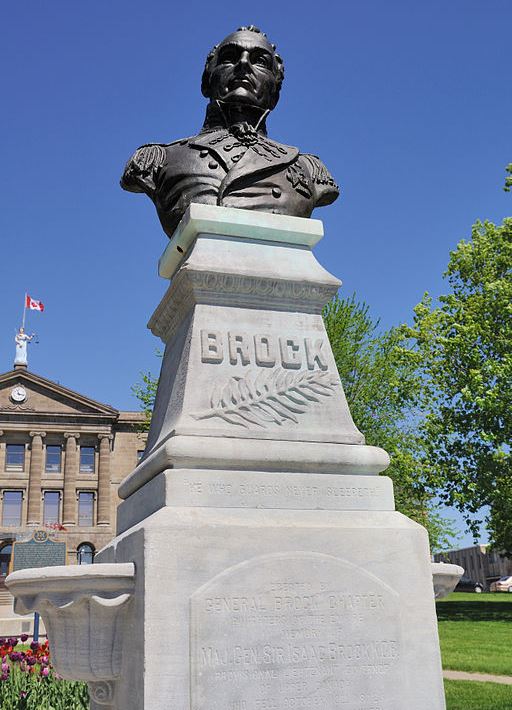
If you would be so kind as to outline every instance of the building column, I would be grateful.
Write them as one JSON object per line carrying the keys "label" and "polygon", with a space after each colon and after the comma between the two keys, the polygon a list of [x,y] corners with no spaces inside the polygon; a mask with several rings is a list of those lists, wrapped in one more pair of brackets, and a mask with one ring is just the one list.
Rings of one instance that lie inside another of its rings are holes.
{"label": "building column", "polygon": [[98,437],[100,441],[99,452],[99,466],[98,485],[97,508],[97,524],[100,526],[110,526],[111,499],[110,462],[110,442],[114,437],[110,434],[99,434]]}
{"label": "building column", "polygon": [[32,439],[29,474],[28,493],[28,510],[27,521],[28,525],[41,525],[41,494],[42,492],[41,485],[43,462],[43,439],[46,435],[46,432],[36,431],[28,433]]}
{"label": "building column", "polygon": [[80,435],[77,433],[71,433],[67,432],[63,434],[66,441],[64,475],[63,512],[63,525],[73,526],[77,524],[76,515],[76,483],[78,471],[78,465],[79,461],[77,443]]}

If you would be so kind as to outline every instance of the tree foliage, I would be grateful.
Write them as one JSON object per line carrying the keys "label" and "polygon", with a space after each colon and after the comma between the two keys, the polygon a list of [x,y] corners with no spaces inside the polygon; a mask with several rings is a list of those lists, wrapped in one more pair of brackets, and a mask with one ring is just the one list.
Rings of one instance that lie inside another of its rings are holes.
{"label": "tree foliage", "polygon": [[503,186],[504,191],[509,192],[512,190],[512,163],[509,163],[506,168],[506,171],[507,175],[506,175],[504,187]]}
{"label": "tree foliage", "polygon": [[424,452],[423,441],[419,435],[418,428],[425,402],[421,371],[418,366],[419,356],[406,328],[402,326],[379,333],[379,322],[371,318],[367,304],[357,302],[354,297],[347,299],[336,297],[324,309],[324,320],[337,366],[352,415],[357,426],[365,434],[366,443],[384,448],[390,456],[391,463],[385,474],[391,476],[394,485],[397,510],[427,527],[433,549],[445,548],[453,534],[450,524],[438,512],[427,484],[427,467]]}
{"label": "tree foliage", "polygon": [[141,372],[141,381],[132,386],[132,393],[139,401],[140,408],[144,415],[144,420],[140,426],[140,431],[148,431],[150,424],[155,401],[158,384],[158,377],[153,376],[151,372]]}
{"label": "tree foliage", "polygon": [[500,227],[488,222],[474,224],[470,241],[461,241],[451,255],[445,276],[450,286],[449,293],[440,297],[436,306],[427,293],[415,310],[415,327],[408,333],[416,339],[421,369],[430,410],[421,424],[430,468],[430,485],[440,490],[444,503],[455,506],[464,514],[468,527],[477,535],[479,525],[478,512],[485,506],[489,506],[485,521],[495,546],[512,556],[512,458],[511,454],[512,414],[512,219],[506,219]]}

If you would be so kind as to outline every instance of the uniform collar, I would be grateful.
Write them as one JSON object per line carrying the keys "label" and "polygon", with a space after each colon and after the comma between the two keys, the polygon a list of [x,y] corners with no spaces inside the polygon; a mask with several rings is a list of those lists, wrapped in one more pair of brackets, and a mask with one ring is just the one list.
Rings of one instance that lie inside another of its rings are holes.
{"label": "uniform collar", "polygon": [[[297,148],[276,142],[259,133],[249,133],[244,137],[245,130],[220,128],[203,132],[189,141],[189,145],[202,149],[208,149],[226,169],[227,174],[223,182],[223,192],[235,182],[249,175],[267,171],[274,172],[276,168],[292,163],[297,157],[299,153]],[[232,157],[239,157],[235,162]]]}
{"label": "uniform collar", "polygon": [[266,119],[270,112],[270,110],[251,105],[228,102],[220,100],[214,100],[209,103],[207,107],[205,120],[203,126],[203,131],[218,128],[228,128],[236,124],[244,122],[250,124],[258,133],[267,136],[266,123]]}

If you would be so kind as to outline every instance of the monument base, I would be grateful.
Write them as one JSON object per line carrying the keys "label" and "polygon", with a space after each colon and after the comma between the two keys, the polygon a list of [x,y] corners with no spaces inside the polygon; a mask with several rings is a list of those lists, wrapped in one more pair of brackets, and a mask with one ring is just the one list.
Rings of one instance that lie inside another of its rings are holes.
{"label": "monument base", "polygon": [[24,609],[40,609],[48,629],[56,670],[63,675],[89,681],[92,710],[441,710],[445,707],[427,531],[395,511],[390,479],[378,475],[390,461],[385,451],[366,445],[351,416],[321,315],[323,308],[341,284],[315,260],[310,247],[322,236],[321,222],[206,205],[190,205],[161,262],[161,273],[173,281],[149,322],[152,330],[166,345],[145,455],[121,484],[116,539],[98,554],[90,570],[59,568],[14,573],[6,581]]}
{"label": "monument base", "polygon": [[[124,710],[285,710],[293,708],[333,710],[440,710],[445,707],[427,534],[423,528],[394,510],[390,481],[386,477],[224,472],[171,469],[149,483],[120,506],[120,527],[139,516],[143,520],[126,530],[98,555],[98,562],[135,562],[136,574],[133,614],[125,630],[122,682],[116,682],[111,709]],[[147,517],[139,502],[151,499],[162,507]]]}

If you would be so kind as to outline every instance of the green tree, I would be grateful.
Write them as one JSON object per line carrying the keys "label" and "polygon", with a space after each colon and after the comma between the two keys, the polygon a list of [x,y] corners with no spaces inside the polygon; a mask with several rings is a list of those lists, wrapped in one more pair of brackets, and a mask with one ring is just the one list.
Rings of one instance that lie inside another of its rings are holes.
{"label": "green tree", "polygon": [[443,501],[461,510],[469,529],[477,536],[482,514],[494,545],[512,557],[512,457],[511,453],[512,417],[512,219],[506,219],[500,227],[488,222],[474,224],[470,241],[461,241],[451,255],[445,276],[450,286],[449,293],[440,297],[436,306],[427,293],[415,310],[415,327],[409,332],[416,340],[429,411],[421,424],[426,450],[431,488],[439,490]]}
{"label": "green tree", "polygon": [[509,192],[512,190],[512,163],[509,163],[506,168],[506,171],[507,175],[506,175],[504,187],[503,186],[504,191]]}
{"label": "green tree", "polygon": [[132,386],[131,390],[134,395],[139,401],[140,408],[144,415],[144,420],[140,426],[140,431],[148,431],[150,424],[155,401],[156,393],[158,385],[158,377],[153,376],[151,372],[141,372],[141,381]]}
{"label": "green tree", "polygon": [[417,430],[424,405],[423,377],[418,366],[419,355],[404,326],[379,332],[379,322],[372,319],[367,305],[356,301],[354,297],[347,299],[336,297],[324,308],[324,320],[336,363],[354,421],[364,434],[367,443],[384,448],[390,456],[392,462],[384,475],[389,475],[394,482],[396,509],[428,528],[432,549],[445,549],[454,533],[449,523],[439,513],[427,484],[427,468],[423,442]]}

